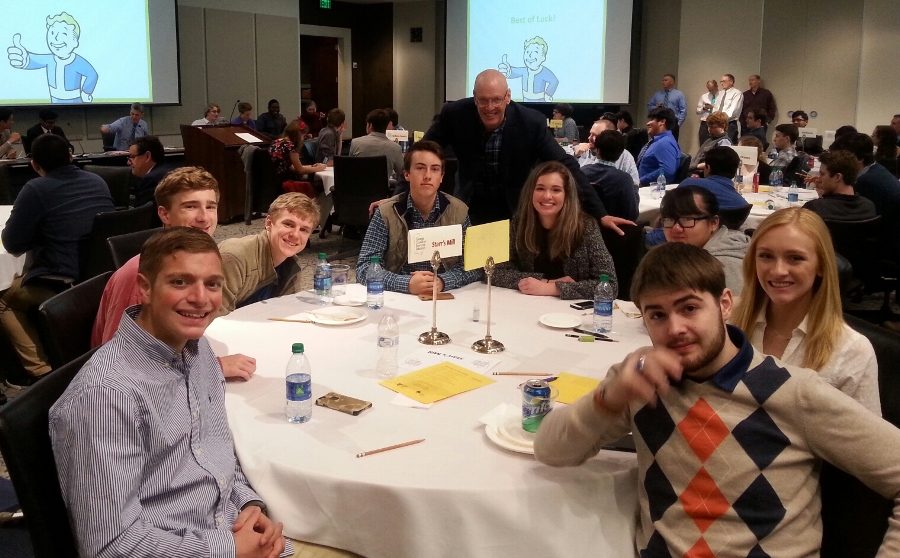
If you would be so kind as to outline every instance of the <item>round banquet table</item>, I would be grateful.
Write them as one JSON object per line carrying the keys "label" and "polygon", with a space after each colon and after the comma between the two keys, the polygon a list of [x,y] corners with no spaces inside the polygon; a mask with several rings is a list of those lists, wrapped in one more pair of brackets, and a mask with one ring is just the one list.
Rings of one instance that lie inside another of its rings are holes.
{"label": "round banquet table", "polygon": [[[257,358],[257,373],[248,383],[229,383],[225,391],[228,417],[242,469],[289,537],[348,550],[373,558],[464,556],[468,558],[606,556],[633,557],[638,506],[637,464],[634,454],[603,450],[580,467],[554,468],[538,463],[531,455],[511,452],[490,442],[479,419],[502,404],[521,405],[519,386],[528,376],[492,376],[494,383],[421,408],[396,403],[398,395],[379,384],[375,374],[377,321],[390,311],[400,325],[400,360],[427,347],[415,341],[419,333],[430,330],[432,303],[404,294],[385,292],[385,308],[377,311],[361,307],[368,317],[362,322],[340,326],[268,321],[322,308],[310,292],[249,305],[213,322],[206,334],[217,354],[243,353]],[[602,379],[609,366],[649,340],[641,322],[615,310],[614,337],[621,341],[585,343],[563,335],[571,330],[552,329],[539,323],[538,317],[549,312],[567,313],[587,322],[591,317],[555,298],[523,295],[511,289],[493,288],[492,336],[507,346],[499,355],[477,355],[469,346],[484,336],[487,285],[473,284],[453,292],[456,299],[438,302],[438,329],[451,335],[451,344],[434,349],[489,360],[504,371],[535,371],[534,377],[565,371]],[[287,424],[283,412],[285,393],[283,371],[293,342],[304,342],[312,365],[313,399],[332,391],[373,402],[373,407],[357,417],[316,406],[308,424]],[[423,443],[362,458],[356,453],[423,437]],[[365,298],[365,287],[352,283],[347,294]],[[479,305],[481,322],[472,321],[474,305]]]}

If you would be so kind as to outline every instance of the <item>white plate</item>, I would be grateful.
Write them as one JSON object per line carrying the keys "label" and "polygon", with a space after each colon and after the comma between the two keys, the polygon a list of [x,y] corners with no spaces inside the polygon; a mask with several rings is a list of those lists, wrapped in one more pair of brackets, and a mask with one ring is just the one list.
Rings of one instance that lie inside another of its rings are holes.
{"label": "white plate", "polygon": [[300,315],[306,317],[315,323],[323,325],[348,325],[360,322],[364,320],[368,317],[368,313],[364,310],[356,308],[340,307],[327,307],[313,311],[303,313]]}
{"label": "white plate", "polygon": [[521,427],[521,414],[517,413],[514,415],[509,415],[501,419],[499,425],[485,425],[485,433],[490,440],[500,447],[514,452],[532,455],[534,454],[533,441],[535,434],[524,431]]}
{"label": "white plate", "polygon": [[366,304],[366,298],[361,298],[355,297],[352,295],[344,294],[346,295],[340,295],[335,297],[333,301],[334,305],[345,306],[361,306]]}
{"label": "white plate", "polygon": [[544,325],[553,328],[573,328],[581,325],[581,316],[579,315],[567,313],[549,313],[539,316],[539,322]]}

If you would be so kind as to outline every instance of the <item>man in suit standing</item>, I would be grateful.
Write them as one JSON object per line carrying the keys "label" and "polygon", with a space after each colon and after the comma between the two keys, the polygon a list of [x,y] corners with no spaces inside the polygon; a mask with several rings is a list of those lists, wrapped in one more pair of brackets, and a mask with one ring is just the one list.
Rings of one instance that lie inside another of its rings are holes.
{"label": "man in suit standing", "polygon": [[23,145],[26,155],[30,155],[32,142],[41,135],[46,134],[53,134],[61,137],[66,140],[70,151],[74,151],[73,147],[66,137],[64,130],[55,124],[59,116],[55,111],[48,109],[44,109],[39,112],[39,118],[40,122],[27,130],[26,135],[23,139]]}
{"label": "man in suit standing", "polygon": [[474,225],[508,218],[515,212],[520,192],[531,169],[537,163],[552,160],[560,161],[571,171],[578,184],[578,190],[585,212],[597,218],[602,225],[620,232],[618,225],[631,222],[624,219],[610,215],[579,168],[578,162],[564,151],[548,132],[545,115],[512,101],[506,78],[497,70],[490,69],[482,72],[476,77],[473,96],[446,104],[441,111],[440,117],[427,132],[424,139],[435,141],[445,148],[451,146],[459,162],[458,186],[455,194],[469,206],[469,215]]}

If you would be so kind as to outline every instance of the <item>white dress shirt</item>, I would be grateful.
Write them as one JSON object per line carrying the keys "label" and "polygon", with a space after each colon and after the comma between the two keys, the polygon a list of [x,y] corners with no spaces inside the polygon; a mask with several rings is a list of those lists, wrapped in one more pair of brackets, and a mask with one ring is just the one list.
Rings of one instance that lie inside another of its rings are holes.
{"label": "white dress shirt", "polygon": [[[702,94],[697,104],[696,110],[696,114],[701,116],[700,117],[701,122],[706,121],[708,116],[713,112],[716,112],[718,104],[722,96],[720,91],[717,90],[714,96],[708,90],[706,93]],[[703,107],[708,103],[714,108],[708,110]]]}
{"label": "white dress shirt", "polygon": [[740,117],[743,101],[743,93],[734,87],[719,92],[721,97],[716,102],[714,112],[722,111],[728,115],[729,121],[735,121]]}

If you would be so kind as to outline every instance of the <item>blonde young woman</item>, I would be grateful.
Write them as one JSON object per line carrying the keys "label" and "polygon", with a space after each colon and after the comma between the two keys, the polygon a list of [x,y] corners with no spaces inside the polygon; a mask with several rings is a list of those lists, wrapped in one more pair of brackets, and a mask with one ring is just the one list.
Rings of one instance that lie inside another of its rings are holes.
{"label": "blonde young woman", "polygon": [[855,399],[874,413],[881,416],[875,353],[868,340],[843,322],[834,251],[829,233],[821,218],[811,211],[800,208],[786,208],[775,212],[763,221],[754,234],[743,265],[744,290],[732,317],[733,323],[746,332],[753,347],[788,364],[798,365],[816,370],[824,380]]}
{"label": "blonde young woman", "polygon": [[565,166],[555,160],[538,165],[532,172],[520,193],[518,207],[511,224],[510,261],[497,266],[492,280],[494,285],[507,288],[514,288],[525,294],[532,295],[557,296],[563,299],[591,299],[600,275],[607,274],[613,286],[617,288],[613,261],[605,245],[596,220],[581,211],[574,178]]}

